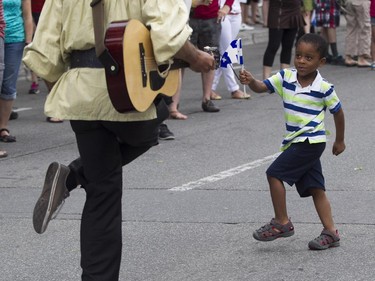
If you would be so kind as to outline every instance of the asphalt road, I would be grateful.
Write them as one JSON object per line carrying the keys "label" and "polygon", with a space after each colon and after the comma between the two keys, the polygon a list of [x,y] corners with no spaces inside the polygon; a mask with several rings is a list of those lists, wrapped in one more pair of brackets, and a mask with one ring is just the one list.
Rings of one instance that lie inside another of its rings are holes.
{"label": "asphalt road", "polygon": [[[331,150],[334,134],[333,117],[327,113],[327,127],[333,134],[328,139],[327,149],[321,158],[334,217],[343,239],[340,247],[319,252],[308,250],[307,243],[318,235],[322,229],[311,199],[300,199],[292,186],[287,193],[289,214],[295,226],[296,234],[290,238],[267,243],[256,242],[252,237],[252,231],[270,220],[273,213],[265,173],[266,169],[278,151],[284,128],[282,105],[277,95],[254,94],[250,101],[231,100],[223,82],[218,90],[224,100],[216,102],[221,109],[220,113],[205,113],[200,109],[201,89],[200,75],[187,70],[184,81],[180,110],[190,117],[185,121],[168,120],[167,124],[177,137],[175,141],[163,141],[143,156],[124,168],[123,223],[123,255],[120,281],[192,281],[303,280],[354,281],[375,279],[374,226],[375,181],[374,166],[375,72],[365,69],[326,65],[321,70],[323,76],[336,85],[337,92],[342,101],[346,118],[346,151],[338,157],[332,155]],[[0,161],[0,281],[66,281],[81,280],[79,237],[80,217],[85,195],[82,190],[74,190],[58,216],[43,235],[35,234],[31,220],[33,207],[40,193],[46,169],[51,161],[57,161],[66,164],[78,155],[74,136],[67,120],[61,124],[46,123],[43,111],[46,89],[36,96],[27,94],[29,84],[21,71],[18,95],[15,105],[20,113],[19,119],[9,122],[9,129],[17,138],[17,142],[10,144],[0,143],[0,147],[8,151],[9,157]],[[246,37],[248,44],[244,45],[245,66],[261,79],[262,53],[267,45],[261,38],[265,33],[260,31],[256,37]],[[343,52],[343,33],[339,33],[339,50]]]}

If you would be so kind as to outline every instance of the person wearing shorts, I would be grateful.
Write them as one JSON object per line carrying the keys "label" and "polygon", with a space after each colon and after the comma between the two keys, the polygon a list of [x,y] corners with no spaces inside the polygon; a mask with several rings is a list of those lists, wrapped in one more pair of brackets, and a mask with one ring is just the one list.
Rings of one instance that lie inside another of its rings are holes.
{"label": "person wearing shorts", "polygon": [[317,69],[326,62],[325,54],[328,47],[326,40],[318,34],[309,33],[304,35],[297,41],[294,61],[295,69],[284,69],[269,78],[262,81],[255,79],[251,73],[245,70],[240,71],[240,80],[242,84],[247,84],[256,93],[268,92],[277,94],[281,97],[284,108],[284,114],[286,131],[281,146],[282,152],[266,171],[275,215],[271,221],[253,232],[254,239],[261,241],[272,241],[278,238],[294,236],[294,227],[288,215],[286,204],[286,193],[284,182],[290,185],[295,185],[300,197],[312,197],[318,215],[324,228],[320,235],[308,243],[308,247],[313,250],[323,250],[340,245],[340,238],[333,220],[330,204],[325,192],[324,178],[320,158],[325,148],[327,139],[324,122],[326,109],[333,115],[336,131],[336,136],[332,149],[332,154],[337,155],[341,154],[345,149],[344,135],[345,125],[344,115],[341,103],[332,84],[325,80]]}
{"label": "person wearing shorts", "polygon": [[[189,25],[194,30],[189,41],[203,51],[206,46],[213,47],[218,49],[221,30],[221,22],[230,11],[233,4],[234,0],[226,0],[224,5],[220,8],[218,0],[214,0],[208,5],[201,5],[194,8],[190,14]],[[202,89],[203,87],[202,108],[204,112],[217,112],[221,110],[214,105],[211,99],[211,91],[213,83],[215,71],[213,70],[206,73],[202,73]]]}
{"label": "person wearing shorts", "polygon": [[266,173],[268,177],[273,177],[287,183],[291,186],[295,185],[300,197],[307,197],[311,196],[309,189],[312,188],[317,188],[325,191],[325,185],[320,158],[325,148],[326,144],[322,143],[311,145],[307,139],[303,142],[293,144],[291,148],[284,151],[271,165],[267,170]]}

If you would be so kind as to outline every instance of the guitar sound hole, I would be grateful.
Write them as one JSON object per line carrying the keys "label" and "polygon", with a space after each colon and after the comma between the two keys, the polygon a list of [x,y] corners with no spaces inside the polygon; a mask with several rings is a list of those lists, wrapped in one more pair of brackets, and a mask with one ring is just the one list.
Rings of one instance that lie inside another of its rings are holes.
{"label": "guitar sound hole", "polygon": [[165,82],[165,79],[161,77],[160,76],[156,70],[152,70],[151,72],[150,70],[150,86],[153,91],[156,91],[162,88]]}

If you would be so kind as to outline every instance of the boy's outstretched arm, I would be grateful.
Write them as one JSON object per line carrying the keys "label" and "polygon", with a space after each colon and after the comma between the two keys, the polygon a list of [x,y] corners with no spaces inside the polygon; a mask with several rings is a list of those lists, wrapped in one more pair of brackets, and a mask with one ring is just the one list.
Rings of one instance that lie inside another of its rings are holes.
{"label": "boy's outstretched arm", "polygon": [[344,113],[342,109],[343,108],[339,108],[341,109],[334,114],[334,119],[336,130],[336,136],[335,141],[333,145],[332,152],[334,155],[338,155],[342,153],[345,149],[344,135],[345,131],[345,122]]}
{"label": "boy's outstretched arm", "polygon": [[241,83],[249,86],[251,90],[257,93],[263,93],[268,91],[268,89],[265,83],[262,81],[255,79],[252,74],[248,71],[244,70],[242,70],[241,69],[239,78]]}

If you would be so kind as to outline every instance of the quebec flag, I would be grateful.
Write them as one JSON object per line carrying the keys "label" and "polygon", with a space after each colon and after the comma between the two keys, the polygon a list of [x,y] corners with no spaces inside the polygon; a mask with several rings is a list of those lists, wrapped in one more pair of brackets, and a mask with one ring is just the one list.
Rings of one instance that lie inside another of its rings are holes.
{"label": "quebec flag", "polygon": [[241,65],[243,65],[243,59],[242,46],[242,42],[241,38],[232,41],[222,56],[220,62],[220,67],[226,68],[231,64],[237,63]]}

